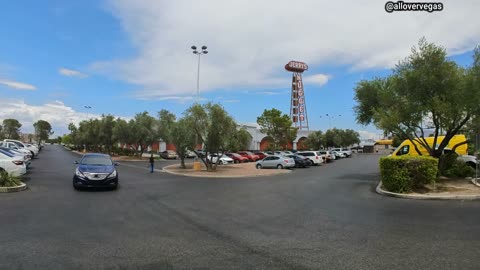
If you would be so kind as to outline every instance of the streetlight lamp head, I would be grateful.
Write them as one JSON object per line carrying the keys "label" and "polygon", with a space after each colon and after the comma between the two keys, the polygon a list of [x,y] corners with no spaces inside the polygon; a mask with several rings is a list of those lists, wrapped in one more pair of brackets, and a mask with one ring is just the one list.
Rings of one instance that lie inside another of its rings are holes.
{"label": "streetlight lamp head", "polygon": [[196,51],[193,51],[194,54],[198,54],[198,51],[194,50]]}
{"label": "streetlight lamp head", "polygon": [[209,51],[205,50],[201,52],[204,54],[208,54],[208,52]]}
{"label": "streetlight lamp head", "polygon": [[207,46],[203,45],[202,48],[202,50],[206,50],[207,48]]}
{"label": "streetlight lamp head", "polygon": [[198,48],[195,46],[191,46],[192,51],[193,50],[196,50]]}

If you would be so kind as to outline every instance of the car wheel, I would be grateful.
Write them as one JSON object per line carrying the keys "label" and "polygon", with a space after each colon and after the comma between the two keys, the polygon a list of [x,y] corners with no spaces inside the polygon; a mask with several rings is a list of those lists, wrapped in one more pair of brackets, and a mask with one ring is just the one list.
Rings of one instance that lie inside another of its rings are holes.
{"label": "car wheel", "polygon": [[313,161],[311,160],[310,159],[310,164],[311,166],[315,165]]}
{"label": "car wheel", "polygon": [[235,165],[236,164],[240,162],[238,160],[234,160]]}
{"label": "car wheel", "polygon": [[277,167],[277,169],[283,169],[283,166],[280,164],[278,164]]}
{"label": "car wheel", "polygon": [[262,169],[262,165],[261,164],[257,164],[256,167],[258,169]]}

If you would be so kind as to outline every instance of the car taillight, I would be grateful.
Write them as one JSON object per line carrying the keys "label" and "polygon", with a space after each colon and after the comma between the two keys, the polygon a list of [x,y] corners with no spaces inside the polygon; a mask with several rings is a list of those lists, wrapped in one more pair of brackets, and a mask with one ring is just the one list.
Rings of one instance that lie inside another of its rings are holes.
{"label": "car taillight", "polygon": [[287,160],[283,160],[286,162],[284,163],[289,163],[289,161]]}
{"label": "car taillight", "polygon": [[318,155],[317,157],[316,155],[316,159],[319,159]]}
{"label": "car taillight", "polygon": [[11,162],[14,163],[16,165],[22,165],[23,163],[23,161],[20,161],[16,160]]}

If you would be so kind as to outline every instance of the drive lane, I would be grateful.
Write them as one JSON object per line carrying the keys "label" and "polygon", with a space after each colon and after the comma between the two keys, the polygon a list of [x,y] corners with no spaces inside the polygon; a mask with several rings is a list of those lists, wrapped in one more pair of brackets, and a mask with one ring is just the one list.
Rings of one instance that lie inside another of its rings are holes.
{"label": "drive lane", "polygon": [[414,201],[383,197],[373,192],[378,177],[377,156],[364,155],[309,169],[299,169],[288,175],[250,179],[214,179],[190,178],[160,173],[149,174],[147,167],[118,166],[121,186],[117,191],[74,191],[71,185],[74,163],[78,156],[57,146],[47,146],[35,161],[28,182],[30,190],[13,194],[0,194],[1,211],[0,238],[0,268],[5,269],[159,269],[263,269],[452,269],[478,269],[477,258],[480,253],[480,240],[474,233],[479,230],[478,201]]}

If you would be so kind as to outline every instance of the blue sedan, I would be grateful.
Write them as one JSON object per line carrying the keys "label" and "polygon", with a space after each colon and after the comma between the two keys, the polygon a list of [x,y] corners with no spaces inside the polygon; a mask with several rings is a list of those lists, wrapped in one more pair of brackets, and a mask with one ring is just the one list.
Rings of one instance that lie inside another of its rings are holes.
{"label": "blue sedan", "polygon": [[76,190],[82,187],[108,187],[114,189],[116,189],[118,185],[118,173],[115,167],[119,164],[114,163],[109,155],[101,154],[85,154],[80,161],[81,162],[76,161],[75,164],[78,164],[73,177],[73,186]]}

